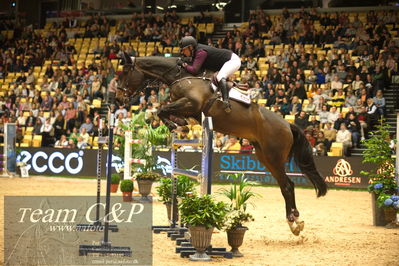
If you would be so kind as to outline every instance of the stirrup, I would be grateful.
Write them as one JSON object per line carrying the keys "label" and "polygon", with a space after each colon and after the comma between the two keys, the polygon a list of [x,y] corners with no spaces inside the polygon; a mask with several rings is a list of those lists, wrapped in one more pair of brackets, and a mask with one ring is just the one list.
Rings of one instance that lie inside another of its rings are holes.
{"label": "stirrup", "polygon": [[224,110],[226,113],[230,113],[232,109],[231,110],[231,105],[228,101],[224,100],[223,103]]}

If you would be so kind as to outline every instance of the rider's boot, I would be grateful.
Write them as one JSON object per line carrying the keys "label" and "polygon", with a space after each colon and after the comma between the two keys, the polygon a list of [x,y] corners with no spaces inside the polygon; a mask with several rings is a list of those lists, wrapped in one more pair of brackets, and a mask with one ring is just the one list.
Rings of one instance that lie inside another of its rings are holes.
{"label": "rider's boot", "polygon": [[225,78],[222,78],[219,82],[219,87],[222,95],[223,103],[224,108],[225,112],[230,113],[231,111],[231,106],[228,100],[228,95],[227,82]]}

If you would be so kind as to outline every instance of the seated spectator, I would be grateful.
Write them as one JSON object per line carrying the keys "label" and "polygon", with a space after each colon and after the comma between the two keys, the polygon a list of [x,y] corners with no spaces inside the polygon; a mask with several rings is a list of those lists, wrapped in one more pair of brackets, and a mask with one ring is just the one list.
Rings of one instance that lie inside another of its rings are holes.
{"label": "seated spectator", "polygon": [[299,98],[296,96],[294,96],[291,101],[289,112],[292,115],[298,115],[302,110],[302,105],[303,104],[299,103]]}
{"label": "seated spectator", "polygon": [[363,140],[365,139],[367,135],[368,123],[368,116],[366,107],[362,107],[362,108],[361,112],[357,115],[357,118],[359,122],[360,126],[361,140]]}
{"label": "seated spectator", "polygon": [[343,114],[342,113],[338,113],[338,117],[335,121],[334,124],[334,128],[335,130],[339,130],[340,128],[340,126],[341,124],[346,122],[347,121],[343,118]]}
{"label": "seated spectator", "polygon": [[314,114],[316,109],[316,106],[313,101],[313,98],[309,98],[308,101],[309,101],[307,105],[304,106],[303,111],[305,111],[305,113],[310,114],[308,115],[313,114]]}
{"label": "seated spectator", "polygon": [[45,122],[42,126],[40,131],[42,136],[42,147],[48,147],[52,144],[53,144],[54,129],[51,123],[50,122],[50,118],[47,118]]}
{"label": "seated spectator", "polygon": [[74,140],[70,139],[68,140],[68,144],[67,148],[71,148],[72,149],[76,148],[76,144],[75,144]]}
{"label": "seated spectator", "polygon": [[80,131],[82,131],[82,128],[85,128],[87,133],[90,134],[94,133],[93,132],[93,128],[94,126],[89,117],[87,117],[85,121],[85,123],[83,123],[80,127]]}
{"label": "seated spectator", "polygon": [[224,146],[222,141],[219,139],[217,139],[213,148],[214,152],[218,152],[218,153],[222,152],[223,146]]}
{"label": "seated spectator", "polygon": [[68,139],[74,141],[72,142],[77,143],[77,139],[79,135],[79,132],[77,127],[74,127],[72,130],[72,131],[69,135]]}
{"label": "seated spectator", "polygon": [[26,119],[25,124],[27,127],[31,127],[35,125],[36,123],[36,117],[34,116],[32,110],[31,112],[30,110],[29,115]]}
{"label": "seated spectator", "polygon": [[90,135],[86,132],[86,128],[84,127],[82,128],[81,128],[80,132],[79,137],[83,137],[82,138],[85,143],[89,143],[90,137]]}
{"label": "seated spectator", "polygon": [[239,153],[240,149],[241,151],[241,146],[239,142],[238,141],[237,137],[231,136],[230,135],[228,142],[223,149],[224,152],[229,153]]}
{"label": "seated spectator", "polygon": [[374,103],[372,98],[368,98],[367,101],[367,109],[368,119],[369,117],[368,123],[370,127],[370,130],[373,130],[374,126],[378,123],[379,114],[377,110],[377,106]]}
{"label": "seated spectator", "polygon": [[56,141],[54,145],[55,148],[67,148],[68,146],[68,141],[65,135],[62,135],[59,140]]}
{"label": "seated spectator", "polygon": [[299,115],[296,116],[294,124],[295,123],[300,129],[305,130],[308,126],[308,115],[303,111],[301,111]]}
{"label": "seated spectator", "polygon": [[352,90],[348,90],[347,95],[345,99],[345,103],[344,106],[347,107],[352,107],[356,105],[357,97],[354,95]]}
{"label": "seated spectator", "polygon": [[325,129],[323,129],[323,134],[324,132],[325,137],[329,142],[327,147],[327,151],[329,151],[332,143],[333,142],[336,140],[336,136],[337,132],[332,126],[332,123],[327,123]]}
{"label": "seated spectator", "polygon": [[326,105],[324,105],[323,104],[322,109],[320,112],[318,112],[320,122],[322,127],[329,122],[328,120],[329,116],[329,112]]}
{"label": "seated spectator", "polygon": [[292,109],[291,109],[292,107],[290,103],[289,103],[287,98],[283,98],[283,102],[282,103],[279,107],[279,109],[280,113],[284,116],[288,114],[290,114],[290,113]]}
{"label": "seated spectator", "polygon": [[343,84],[340,80],[340,78],[336,75],[333,79],[333,81],[331,83],[331,89],[334,93],[339,90],[342,89],[343,89]]}
{"label": "seated spectator", "polygon": [[345,96],[342,89],[339,89],[337,93],[335,93],[334,97],[333,95],[332,102],[333,106],[336,106],[338,108],[343,106],[345,102]]}
{"label": "seated spectator", "polygon": [[343,151],[345,156],[350,156],[349,148],[352,146],[352,136],[351,132],[347,129],[345,123],[343,123],[340,125],[340,129],[337,133],[336,140],[336,142],[344,144],[343,145]]}
{"label": "seated spectator", "polygon": [[79,149],[86,149],[88,145],[88,144],[82,136],[79,136],[78,138],[76,147]]}
{"label": "seated spectator", "polygon": [[345,115],[345,119],[348,120],[349,119],[349,115],[352,114],[356,117],[357,116],[356,112],[355,112],[353,107],[350,107],[349,106],[348,111]]}
{"label": "seated spectator", "polygon": [[308,124],[308,125],[313,127],[315,129],[319,129],[320,127],[320,121],[317,120],[315,115],[313,115],[312,114],[311,119]]}
{"label": "seated spectator", "polygon": [[346,125],[349,131],[351,132],[352,136],[352,141],[353,147],[360,147],[360,140],[361,132],[360,134],[361,129],[360,124],[358,120],[354,114],[350,114],[349,117],[350,118],[346,121]]}
{"label": "seated spectator", "polygon": [[338,119],[339,113],[337,110],[338,109],[334,106],[333,105],[330,109],[330,111],[328,115],[328,122],[331,123],[336,123],[334,122]]}
{"label": "seated spectator", "polygon": [[305,137],[308,141],[312,148],[316,147],[315,146],[316,139],[315,141],[315,139],[310,132],[305,132]]}
{"label": "seated spectator", "polygon": [[120,112],[121,113],[122,113],[124,118],[125,116],[126,118],[127,112],[127,111],[124,106],[125,105],[120,105],[118,110],[115,111],[115,117],[118,117]]}
{"label": "seated spectator", "polygon": [[378,114],[381,116],[385,116],[385,98],[383,97],[382,90],[377,90],[376,95],[373,99],[374,104],[376,105]]}
{"label": "seated spectator", "polygon": [[330,147],[330,143],[328,139],[325,136],[323,131],[319,131],[317,137],[315,144],[316,152],[317,155],[322,156],[326,156],[327,154],[328,148]]}
{"label": "seated spectator", "polygon": [[242,138],[242,144],[240,149],[240,153],[252,153],[254,148],[250,143],[249,140],[244,138],[243,140]]}

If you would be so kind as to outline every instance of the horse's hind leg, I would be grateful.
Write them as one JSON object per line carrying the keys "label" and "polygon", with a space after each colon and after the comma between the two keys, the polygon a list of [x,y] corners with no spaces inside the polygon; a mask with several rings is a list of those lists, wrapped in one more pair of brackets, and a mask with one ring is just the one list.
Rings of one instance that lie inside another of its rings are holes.
{"label": "horse's hind leg", "polygon": [[294,184],[288,177],[285,171],[285,161],[284,156],[278,156],[278,154],[265,153],[260,145],[256,143],[254,143],[256,154],[258,158],[267,168],[271,172],[272,176],[276,179],[280,187],[283,196],[285,200],[287,221],[292,233],[298,236],[303,229],[304,223],[299,221],[299,212],[297,209],[295,199]]}

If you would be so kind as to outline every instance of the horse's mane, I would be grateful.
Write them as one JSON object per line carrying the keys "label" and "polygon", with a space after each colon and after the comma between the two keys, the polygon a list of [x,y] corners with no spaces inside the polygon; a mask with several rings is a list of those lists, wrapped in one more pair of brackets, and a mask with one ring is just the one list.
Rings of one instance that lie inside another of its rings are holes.
{"label": "horse's mane", "polygon": [[137,57],[136,60],[140,67],[147,69],[159,68],[164,71],[168,70],[164,68],[170,68],[176,65],[179,58],[175,57],[171,57],[151,56],[147,56],[145,57]]}

